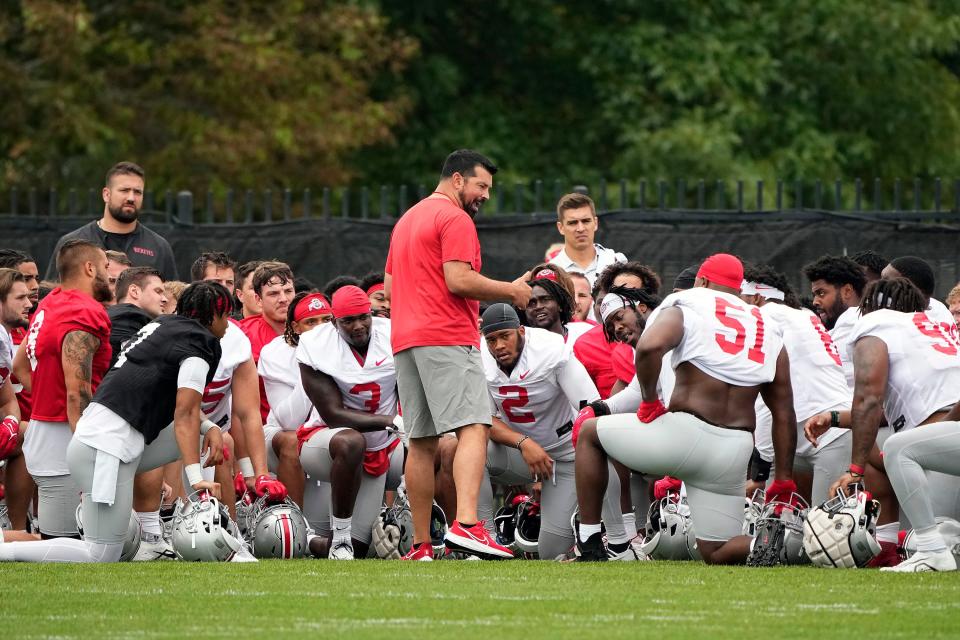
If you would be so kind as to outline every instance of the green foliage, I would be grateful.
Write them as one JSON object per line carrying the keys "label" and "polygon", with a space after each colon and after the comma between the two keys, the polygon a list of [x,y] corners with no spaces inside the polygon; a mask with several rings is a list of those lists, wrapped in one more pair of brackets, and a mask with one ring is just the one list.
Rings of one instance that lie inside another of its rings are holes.
{"label": "green foliage", "polygon": [[121,157],[144,163],[153,187],[201,188],[433,183],[445,154],[459,147],[477,147],[503,166],[499,184],[537,179],[595,183],[601,178],[695,179],[881,179],[960,176],[960,7],[957,0],[881,2],[866,0],[722,0],[696,3],[667,0],[458,0],[297,1],[253,3],[230,0],[22,0],[0,4],[0,178],[5,186],[96,186],[104,170]]}

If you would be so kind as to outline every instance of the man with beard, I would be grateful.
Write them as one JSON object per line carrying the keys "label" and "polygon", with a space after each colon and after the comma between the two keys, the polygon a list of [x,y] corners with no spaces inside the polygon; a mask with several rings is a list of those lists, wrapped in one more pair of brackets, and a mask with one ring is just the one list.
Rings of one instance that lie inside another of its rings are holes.
{"label": "man with beard", "polygon": [[[144,187],[144,170],[133,162],[119,162],[107,172],[105,186],[102,191],[104,210],[102,217],[61,237],[52,255],[57,256],[61,246],[69,240],[80,239],[88,241],[106,250],[120,251],[127,255],[134,266],[150,266],[159,270],[164,280],[179,280],[173,253],[169,244],[164,238],[139,223],[138,218],[143,201]],[[55,261],[51,260],[46,273],[46,280],[55,279],[57,274]]]}
{"label": "man with beard", "polygon": [[71,477],[66,458],[66,450],[81,414],[89,403],[111,360],[110,321],[102,304],[111,299],[107,273],[107,256],[101,248],[86,240],[70,239],[59,248],[56,262],[61,284],[42,300],[29,327],[28,335],[14,358],[14,371],[21,384],[32,391],[32,414],[23,445],[27,468],[37,485],[39,499],[38,514],[40,532],[43,537],[74,537],[78,535],[75,513],[79,500],[79,488]]}
{"label": "man with beard", "polygon": [[848,386],[852,391],[853,387],[853,364],[848,350],[849,337],[860,314],[859,309],[860,299],[866,283],[866,278],[859,264],[846,257],[825,255],[802,269],[810,284],[815,309],[837,348]]}
{"label": "man with beard", "polygon": [[[24,281],[28,290],[28,296],[31,302],[30,315],[34,312],[39,302],[39,272],[36,262],[33,257],[21,251],[13,249],[0,249],[0,268],[8,268],[18,270],[24,277]],[[20,343],[15,337],[15,345]]]}
{"label": "man with beard", "polygon": [[385,293],[384,288],[384,276],[383,272],[371,272],[362,278],[361,288],[366,292],[370,300],[373,315],[377,317],[390,318],[390,302]]}
{"label": "man with beard", "polygon": [[492,422],[479,348],[479,300],[508,300],[523,309],[531,295],[526,274],[514,282],[499,282],[482,276],[480,243],[473,221],[490,192],[497,168],[489,159],[474,151],[461,149],[450,154],[445,161],[436,191],[406,212],[394,227],[385,269],[385,291],[391,302],[392,343],[410,450],[405,474],[414,527],[414,544],[406,559],[433,559],[429,522],[434,496],[434,461],[440,435],[456,431],[459,443],[453,466],[457,495],[457,517],[446,537],[448,547],[488,557],[513,555],[495,541],[477,520],[476,505],[486,457],[487,431]]}

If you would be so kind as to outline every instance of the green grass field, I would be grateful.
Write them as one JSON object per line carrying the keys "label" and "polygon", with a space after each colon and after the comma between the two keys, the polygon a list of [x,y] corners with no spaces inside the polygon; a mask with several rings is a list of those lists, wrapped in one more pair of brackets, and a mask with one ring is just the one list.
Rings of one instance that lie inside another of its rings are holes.
{"label": "green grass field", "polygon": [[748,569],[707,567],[701,564],[668,562],[583,565],[515,561],[507,563],[452,562],[412,563],[373,561],[304,561],[217,565],[163,563],[92,566],[0,564],[0,582],[5,592],[0,609],[4,638],[203,638],[318,637],[441,638],[503,637],[522,640],[545,638],[695,637],[699,640],[753,636],[779,638],[954,638],[960,636],[960,574],[889,575],[867,570],[828,570],[809,568]]}

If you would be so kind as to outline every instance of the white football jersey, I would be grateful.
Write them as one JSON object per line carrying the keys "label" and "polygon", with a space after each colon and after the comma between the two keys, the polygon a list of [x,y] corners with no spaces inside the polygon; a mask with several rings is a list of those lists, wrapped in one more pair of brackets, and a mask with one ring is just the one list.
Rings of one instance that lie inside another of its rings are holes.
{"label": "white football jersey", "polygon": [[495,406],[496,415],[513,429],[530,437],[555,459],[572,454],[572,424],[582,403],[598,400],[600,395],[586,370],[565,345],[563,336],[542,329],[527,327],[525,331],[524,347],[511,373],[503,372],[490,352],[485,341],[481,340],[481,355],[489,392]]}
{"label": "white football jersey", "polygon": [[565,327],[567,331],[566,342],[571,349],[576,340],[585,333],[592,329],[596,325],[582,321],[573,321],[566,324]]}
{"label": "white football jersey", "polygon": [[931,298],[926,311],[928,317],[933,321],[939,324],[955,338],[958,338],[958,329],[954,319],[948,308],[941,302],[935,298]]}
{"label": "white football jersey", "polygon": [[851,396],[844,375],[838,350],[818,316],[807,309],[794,309],[783,304],[767,303],[760,308],[762,314],[780,325],[783,331],[783,342],[788,354],[795,412],[798,421],[803,421],[823,411],[832,410],[839,406],[850,408]]}
{"label": "white football jersey", "polygon": [[[297,360],[331,377],[339,387],[344,407],[352,410],[376,414],[394,416],[397,412],[397,399],[396,372],[391,344],[390,320],[373,316],[370,339],[365,359],[361,361],[355,351],[342,339],[334,323],[326,323],[302,335],[296,353]],[[384,430],[363,433],[368,451],[376,451],[389,445],[395,437],[388,432]]]}
{"label": "white football jersey", "polygon": [[888,423],[897,431],[915,427],[939,410],[950,407],[960,399],[960,344],[952,334],[924,313],[904,313],[885,309],[872,312],[860,319],[851,337],[850,358],[857,340],[869,336],[879,338],[887,345],[889,366],[884,412]]}
{"label": "white football jersey", "polygon": [[668,295],[657,310],[677,306],[683,313],[684,334],[680,344],[673,349],[672,366],[675,370],[682,362],[689,362],[712,377],[735,386],[755,386],[772,381],[775,375],[777,359],[783,346],[782,331],[777,323],[764,318],[759,308],[744,302],[737,296],[702,286]]}
{"label": "white football jersey", "polygon": [[861,316],[858,307],[848,307],[838,318],[833,328],[828,331],[840,356],[841,364],[848,387],[852,393],[854,386],[854,375],[852,358],[849,350],[850,340],[855,327]]}
{"label": "white football jersey", "polygon": [[13,348],[12,339],[5,327],[0,326],[0,387],[10,378],[12,370],[12,364],[14,352]]}
{"label": "white football jersey", "polygon": [[289,345],[283,336],[278,336],[262,348],[259,361],[257,365],[258,374],[262,380],[268,403],[271,407],[283,401],[293,390],[300,380],[299,365],[296,356],[296,348]]}
{"label": "white football jersey", "polygon": [[211,381],[205,388],[201,405],[201,411],[212,421],[222,427],[227,427],[230,420],[232,403],[231,386],[234,373],[237,368],[252,357],[252,348],[249,340],[240,328],[233,322],[229,322],[224,336],[220,341],[222,353],[217,369]]}

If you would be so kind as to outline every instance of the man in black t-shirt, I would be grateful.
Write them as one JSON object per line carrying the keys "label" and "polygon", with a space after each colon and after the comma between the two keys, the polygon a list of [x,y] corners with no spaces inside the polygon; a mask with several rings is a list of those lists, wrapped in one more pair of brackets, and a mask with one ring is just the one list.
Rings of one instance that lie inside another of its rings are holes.
{"label": "man in black t-shirt", "polygon": [[143,169],[131,162],[120,162],[108,171],[102,194],[104,202],[104,212],[101,218],[64,235],[58,242],[46,273],[46,279],[57,279],[55,257],[61,245],[69,239],[81,239],[89,241],[106,250],[120,251],[127,255],[134,266],[150,266],[160,271],[164,280],[179,280],[171,246],[163,237],[138,222],[139,213],[142,206],[145,182]]}

